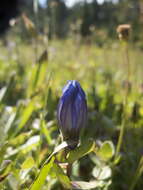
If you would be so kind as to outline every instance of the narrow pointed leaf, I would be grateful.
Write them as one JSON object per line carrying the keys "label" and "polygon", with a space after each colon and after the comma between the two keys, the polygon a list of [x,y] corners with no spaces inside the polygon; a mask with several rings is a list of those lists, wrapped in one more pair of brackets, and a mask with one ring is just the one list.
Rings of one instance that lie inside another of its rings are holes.
{"label": "narrow pointed leaf", "polygon": [[41,190],[43,185],[44,185],[46,178],[48,174],[53,166],[53,163],[55,158],[54,157],[50,160],[51,161],[45,164],[44,165],[40,172],[38,176],[32,185],[29,190]]}
{"label": "narrow pointed leaf", "polygon": [[65,176],[65,174],[60,166],[58,166],[55,162],[53,165],[53,169],[58,179],[61,183],[66,189],[71,189],[71,185],[70,180],[66,174]]}
{"label": "narrow pointed leaf", "polygon": [[71,151],[70,152],[67,157],[68,162],[71,163],[72,163],[82,157],[88,154],[93,151],[95,146],[95,142],[91,140],[89,140],[85,142],[75,149]]}
{"label": "narrow pointed leaf", "polygon": [[74,181],[70,182],[72,183],[72,188],[75,189],[80,189],[85,190],[94,189],[98,187],[99,189],[99,187],[103,187],[104,183],[103,181],[94,181],[90,182],[78,181]]}

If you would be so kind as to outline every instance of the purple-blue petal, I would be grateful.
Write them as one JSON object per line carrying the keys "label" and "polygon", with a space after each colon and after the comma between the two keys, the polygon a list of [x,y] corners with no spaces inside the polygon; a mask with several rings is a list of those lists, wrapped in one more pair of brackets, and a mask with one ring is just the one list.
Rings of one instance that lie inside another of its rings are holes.
{"label": "purple-blue petal", "polygon": [[63,88],[63,93],[61,98],[60,99],[57,112],[59,112],[57,114],[59,123],[64,139],[69,140],[78,140],[80,133],[81,128],[82,128],[85,126],[87,118],[87,106],[85,94],[80,85],[77,81],[73,80],[69,81],[68,81],[67,85]]}

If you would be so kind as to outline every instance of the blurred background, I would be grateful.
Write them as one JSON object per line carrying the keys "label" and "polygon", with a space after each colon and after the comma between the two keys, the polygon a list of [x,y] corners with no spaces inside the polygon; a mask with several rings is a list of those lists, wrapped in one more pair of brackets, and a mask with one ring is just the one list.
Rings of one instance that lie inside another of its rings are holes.
{"label": "blurred background", "polygon": [[6,0],[6,1],[1,3],[0,13],[1,17],[0,34],[4,33],[7,28],[14,24],[14,19],[16,19],[16,28],[14,32],[19,32],[20,37],[27,40],[27,33],[24,29],[24,24],[21,19],[21,14],[25,13],[27,17],[31,19],[34,23],[39,34],[46,33],[49,38],[51,39],[55,37],[60,38],[66,38],[71,35],[77,33],[83,37],[94,35],[94,39],[97,44],[102,45],[105,43],[105,40],[112,40],[116,38],[115,30],[118,24],[128,23],[132,25],[134,32],[132,37],[134,41],[142,40],[142,35],[143,9],[143,5],[142,0],[85,0],[21,0],[14,0],[10,1]]}

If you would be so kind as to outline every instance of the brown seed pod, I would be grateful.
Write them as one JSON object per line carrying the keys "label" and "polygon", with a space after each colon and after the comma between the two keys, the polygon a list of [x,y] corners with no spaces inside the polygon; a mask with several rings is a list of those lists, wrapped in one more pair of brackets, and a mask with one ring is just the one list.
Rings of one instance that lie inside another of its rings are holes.
{"label": "brown seed pod", "polygon": [[121,24],[123,25],[119,25],[116,30],[118,34],[119,39],[122,40],[123,40],[127,41],[129,38],[131,27],[131,25],[129,24]]}

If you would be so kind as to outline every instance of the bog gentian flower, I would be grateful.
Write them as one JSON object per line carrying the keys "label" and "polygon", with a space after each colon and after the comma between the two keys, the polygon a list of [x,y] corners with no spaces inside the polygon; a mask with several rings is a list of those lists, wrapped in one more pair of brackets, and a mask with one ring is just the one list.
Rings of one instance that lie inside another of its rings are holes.
{"label": "bog gentian flower", "polygon": [[77,81],[73,80],[72,80],[67,83],[63,90],[63,93],[60,99],[57,112],[59,125],[63,136],[63,138],[68,144],[70,148],[73,148],[77,146],[79,139],[80,134],[83,128],[85,127],[87,118],[87,108],[86,97],[84,92],[80,85]]}

